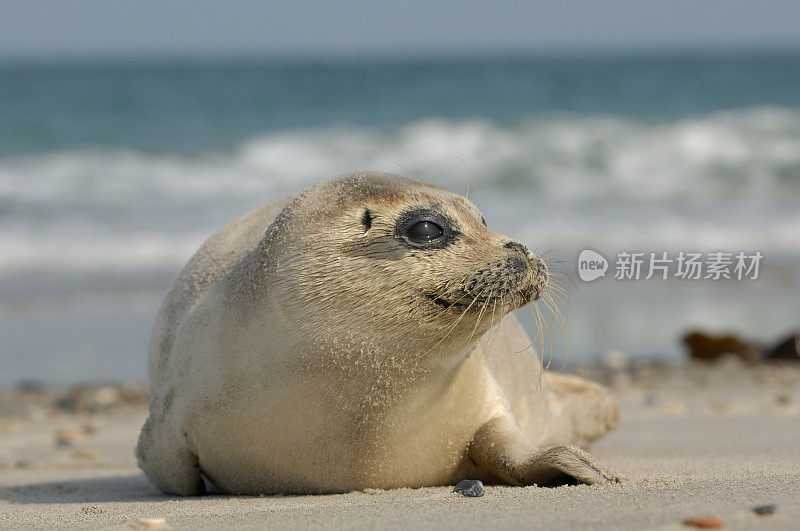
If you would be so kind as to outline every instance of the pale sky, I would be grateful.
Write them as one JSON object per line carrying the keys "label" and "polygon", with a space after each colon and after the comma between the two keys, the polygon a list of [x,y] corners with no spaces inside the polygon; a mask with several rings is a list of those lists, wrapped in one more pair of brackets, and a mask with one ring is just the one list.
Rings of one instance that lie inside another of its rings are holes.
{"label": "pale sky", "polygon": [[65,56],[264,55],[329,55],[434,54],[513,51],[520,52],[631,50],[704,50],[728,48],[800,47],[800,0],[562,0],[544,1],[506,0],[331,0],[315,2],[304,0],[221,1],[199,0],[1,0],[0,5],[0,57],[39,56],[47,58]]}

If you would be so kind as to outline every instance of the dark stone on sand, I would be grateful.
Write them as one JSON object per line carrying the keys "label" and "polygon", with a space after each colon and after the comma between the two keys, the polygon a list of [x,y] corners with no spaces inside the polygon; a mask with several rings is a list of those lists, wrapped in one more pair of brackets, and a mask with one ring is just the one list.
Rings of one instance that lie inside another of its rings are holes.
{"label": "dark stone on sand", "polygon": [[767,362],[782,362],[787,361],[800,362],[800,332],[794,332],[783,338],[771,347],[763,347],[755,343],[746,341],[732,334],[714,336],[699,330],[688,333],[681,338],[691,359],[703,361],[714,361],[726,355],[734,355],[746,363]]}
{"label": "dark stone on sand", "polygon": [[791,361],[800,362],[800,334],[794,333],[784,338],[772,347],[767,349],[764,354],[763,359],[771,361]]}
{"label": "dark stone on sand", "polygon": [[769,515],[775,513],[777,506],[773,504],[768,504],[764,505],[756,506],[751,510],[758,515]]}
{"label": "dark stone on sand", "polygon": [[690,358],[702,361],[714,361],[725,355],[734,355],[746,362],[755,363],[761,356],[761,349],[756,345],[746,342],[734,335],[730,334],[718,336],[713,336],[700,331],[694,331],[683,336],[682,340],[687,349]]}
{"label": "dark stone on sand", "polygon": [[462,480],[454,487],[453,491],[461,494],[467,497],[482,497],[485,493],[485,488],[480,480]]}

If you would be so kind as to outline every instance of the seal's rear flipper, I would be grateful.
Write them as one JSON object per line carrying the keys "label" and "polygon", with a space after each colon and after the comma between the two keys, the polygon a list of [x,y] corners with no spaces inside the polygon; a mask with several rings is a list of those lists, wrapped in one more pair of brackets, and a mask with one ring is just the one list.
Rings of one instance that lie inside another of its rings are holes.
{"label": "seal's rear flipper", "polygon": [[617,426],[619,422],[619,408],[617,402],[605,387],[577,376],[559,373],[548,372],[546,376],[553,398],[552,407],[558,411],[550,411],[553,421],[544,440],[549,444],[572,444],[583,446],[592,442]]}
{"label": "seal's rear flipper", "polygon": [[135,453],[140,467],[151,481],[161,490],[166,493],[188,496],[201,495],[205,493],[205,483],[202,477],[197,455],[190,451],[184,438],[177,436],[173,436],[162,418],[156,418],[151,414],[143,427]]}

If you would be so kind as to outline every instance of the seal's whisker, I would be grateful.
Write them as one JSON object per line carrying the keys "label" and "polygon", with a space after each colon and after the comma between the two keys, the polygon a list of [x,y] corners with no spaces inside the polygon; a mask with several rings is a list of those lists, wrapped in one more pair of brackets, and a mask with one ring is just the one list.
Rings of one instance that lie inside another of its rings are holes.
{"label": "seal's whisker", "polygon": [[[489,346],[496,336],[499,330],[499,327],[503,317],[500,317],[500,321],[495,325],[495,310],[498,304],[493,304],[492,311],[489,335],[485,343],[484,348],[481,354],[482,359],[487,351]],[[505,309],[505,293],[501,295],[499,304],[501,309]]]}
{"label": "seal's whisker", "polygon": [[562,286],[566,288],[568,284],[572,285],[571,283],[572,279],[561,272],[557,270],[549,271],[548,280]]}
{"label": "seal's whisker", "polygon": [[[477,296],[475,296],[470,303],[462,312],[455,322],[445,333],[441,339],[428,350],[425,354],[429,354],[435,348],[445,340],[449,335],[456,327],[463,317],[465,316],[472,306],[477,300]],[[448,309],[452,307],[451,305]]]}
{"label": "seal's whisker", "polygon": [[536,325],[537,327],[537,333],[534,342],[538,339],[540,348],[540,354],[542,357],[542,368],[544,368],[543,360],[544,346],[544,331],[541,318],[541,314],[538,307],[538,301],[536,301],[531,305],[530,309]]}
{"label": "seal's whisker", "polygon": [[548,260],[543,259],[543,262],[555,272],[558,272],[567,275],[566,271],[565,271],[560,268],[566,266],[572,262],[556,259]]}
{"label": "seal's whisker", "polygon": [[[536,304],[535,300],[528,308],[531,315],[532,320],[536,328],[536,334],[531,340],[530,346],[533,346],[537,339],[539,339],[541,333],[539,323],[534,310],[534,307]],[[530,347],[525,347],[528,348]]]}
{"label": "seal's whisker", "polygon": [[468,180],[467,181],[467,187],[465,195],[466,198],[469,199],[469,196],[471,184],[471,174],[464,160],[459,156],[456,157],[460,161],[464,168],[467,175]]}
{"label": "seal's whisker", "polygon": [[[572,278],[556,270],[556,273],[561,273],[550,277],[547,290],[554,298],[563,303],[565,307],[574,306],[580,316],[580,312],[577,303],[573,298],[567,285],[566,285],[560,280],[563,279],[570,283],[574,286],[574,282]],[[567,303],[563,302],[562,295],[569,302]]]}
{"label": "seal's whisker", "polygon": [[[548,343],[549,347],[548,352],[548,361],[545,368],[545,371],[549,370],[550,364],[551,366],[553,352],[552,351],[552,337],[551,335],[552,321],[549,323],[542,315],[540,309],[537,304],[536,309],[542,319],[543,327],[547,334]],[[542,344],[542,351],[544,351],[544,344]],[[544,342],[544,336],[541,341]],[[552,320],[552,313],[551,318]]]}
{"label": "seal's whisker", "polygon": [[550,290],[555,290],[567,295],[569,294],[569,290],[567,288],[559,279],[555,278],[551,278],[549,284],[548,282]]}
{"label": "seal's whisker", "polygon": [[556,249],[545,249],[547,250],[543,250],[541,253],[537,253],[537,255],[541,257],[546,256],[549,254],[551,254],[557,251]]}
{"label": "seal's whisker", "polygon": [[[490,301],[490,297],[486,297],[484,304],[479,313],[474,327],[470,335],[470,342],[474,337],[475,333],[481,321]],[[478,296],[476,294],[476,299]]]}
{"label": "seal's whisker", "polygon": [[575,303],[568,291],[562,285],[554,284],[550,285],[546,291],[551,297],[562,303],[564,297],[569,303],[574,305]]}
{"label": "seal's whisker", "polygon": [[[481,322],[490,304],[492,304],[492,310],[494,311],[496,304],[492,303],[492,300],[494,296],[495,290],[493,286],[488,295],[489,296],[484,297],[484,304],[479,313],[478,318],[478,322]],[[473,330],[473,336],[474,336],[477,326]],[[491,320],[490,322],[490,329],[491,327]]]}
{"label": "seal's whisker", "polygon": [[[535,300],[530,309],[530,311],[537,328],[537,333],[536,337],[539,338],[540,347],[539,364],[539,378],[537,384],[537,388],[541,385],[542,377],[545,371],[544,358],[543,353],[544,347],[544,343],[543,339],[544,335],[541,320],[541,316],[538,308],[538,304]],[[535,341],[535,337],[531,344],[532,346]]]}
{"label": "seal's whisker", "polygon": [[520,354],[530,349],[534,346],[532,341],[526,347],[520,350],[516,351],[513,352],[516,354]]}
{"label": "seal's whisker", "polygon": [[557,299],[558,301],[562,300],[551,292],[545,292],[542,297],[543,300],[547,306],[551,311],[558,319],[563,329],[567,323],[567,318],[561,310],[557,303]]}
{"label": "seal's whisker", "polygon": [[574,287],[576,287],[574,280],[569,274],[562,270],[557,267],[550,267],[548,264],[548,272],[550,277],[555,277],[566,281]]}
{"label": "seal's whisker", "polygon": [[565,360],[563,368],[565,368],[569,358],[569,348],[568,337],[566,327],[566,319],[563,315],[555,302],[549,294],[544,294],[543,301],[550,311],[552,316],[556,316],[556,320],[560,326],[565,347]]}
{"label": "seal's whisker", "polygon": [[564,272],[557,268],[550,268],[548,271],[550,277],[559,279],[571,284],[575,288],[574,281],[571,276],[570,276]]}
{"label": "seal's whisker", "polygon": [[564,303],[566,307],[574,303],[570,294],[562,289],[550,286],[552,287],[546,291],[551,297],[558,301]]}
{"label": "seal's whisker", "polygon": [[[454,330],[458,324],[471,308],[480,296],[480,291],[473,298],[469,305],[464,309],[455,322],[437,342],[426,354],[432,352],[434,348],[443,342],[450,334]],[[447,308],[448,310],[457,304],[462,300],[469,295],[465,290],[461,296]],[[455,285],[464,285],[469,277],[469,274],[465,274],[460,280],[455,283]],[[446,288],[442,286],[440,295],[446,295]]]}
{"label": "seal's whisker", "polygon": [[485,335],[484,334],[485,339],[483,347],[481,351],[480,358],[483,358],[488,349],[488,348],[496,334],[496,331],[494,321],[494,310],[496,305],[493,305],[492,310],[492,315],[490,319],[490,324],[489,329]]}
{"label": "seal's whisker", "polygon": [[554,277],[568,282],[572,281],[572,279],[568,274],[557,267],[551,267],[547,270],[550,277]]}
{"label": "seal's whisker", "polygon": [[569,287],[577,290],[578,288],[573,279],[567,275],[557,270],[555,270],[549,274],[549,281],[561,287],[566,291],[569,291]]}
{"label": "seal's whisker", "polygon": [[564,283],[560,277],[550,277],[548,283],[548,287],[552,288],[556,288],[565,295],[569,298],[570,302],[574,302],[572,299],[572,290],[570,290],[568,285],[569,281],[567,279],[567,284]]}
{"label": "seal's whisker", "polygon": [[391,162],[399,167],[404,170],[407,174],[408,175],[413,176],[417,176],[412,172],[405,166],[394,160],[390,160],[390,162]]}
{"label": "seal's whisker", "polygon": [[[549,285],[547,292],[552,299],[554,303],[558,303],[566,309],[565,314],[569,309],[570,307],[574,307],[579,318],[580,316],[580,309],[576,301],[572,297],[566,287],[559,283]],[[567,320],[565,319],[565,325]]]}

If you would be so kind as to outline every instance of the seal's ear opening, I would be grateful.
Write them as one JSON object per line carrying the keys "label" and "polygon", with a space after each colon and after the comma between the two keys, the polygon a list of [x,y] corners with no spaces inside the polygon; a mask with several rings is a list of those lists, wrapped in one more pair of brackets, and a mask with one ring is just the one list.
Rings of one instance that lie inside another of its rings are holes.
{"label": "seal's ear opening", "polygon": [[371,228],[374,216],[369,209],[365,209],[365,210],[362,216],[361,221],[365,228],[365,232]]}

